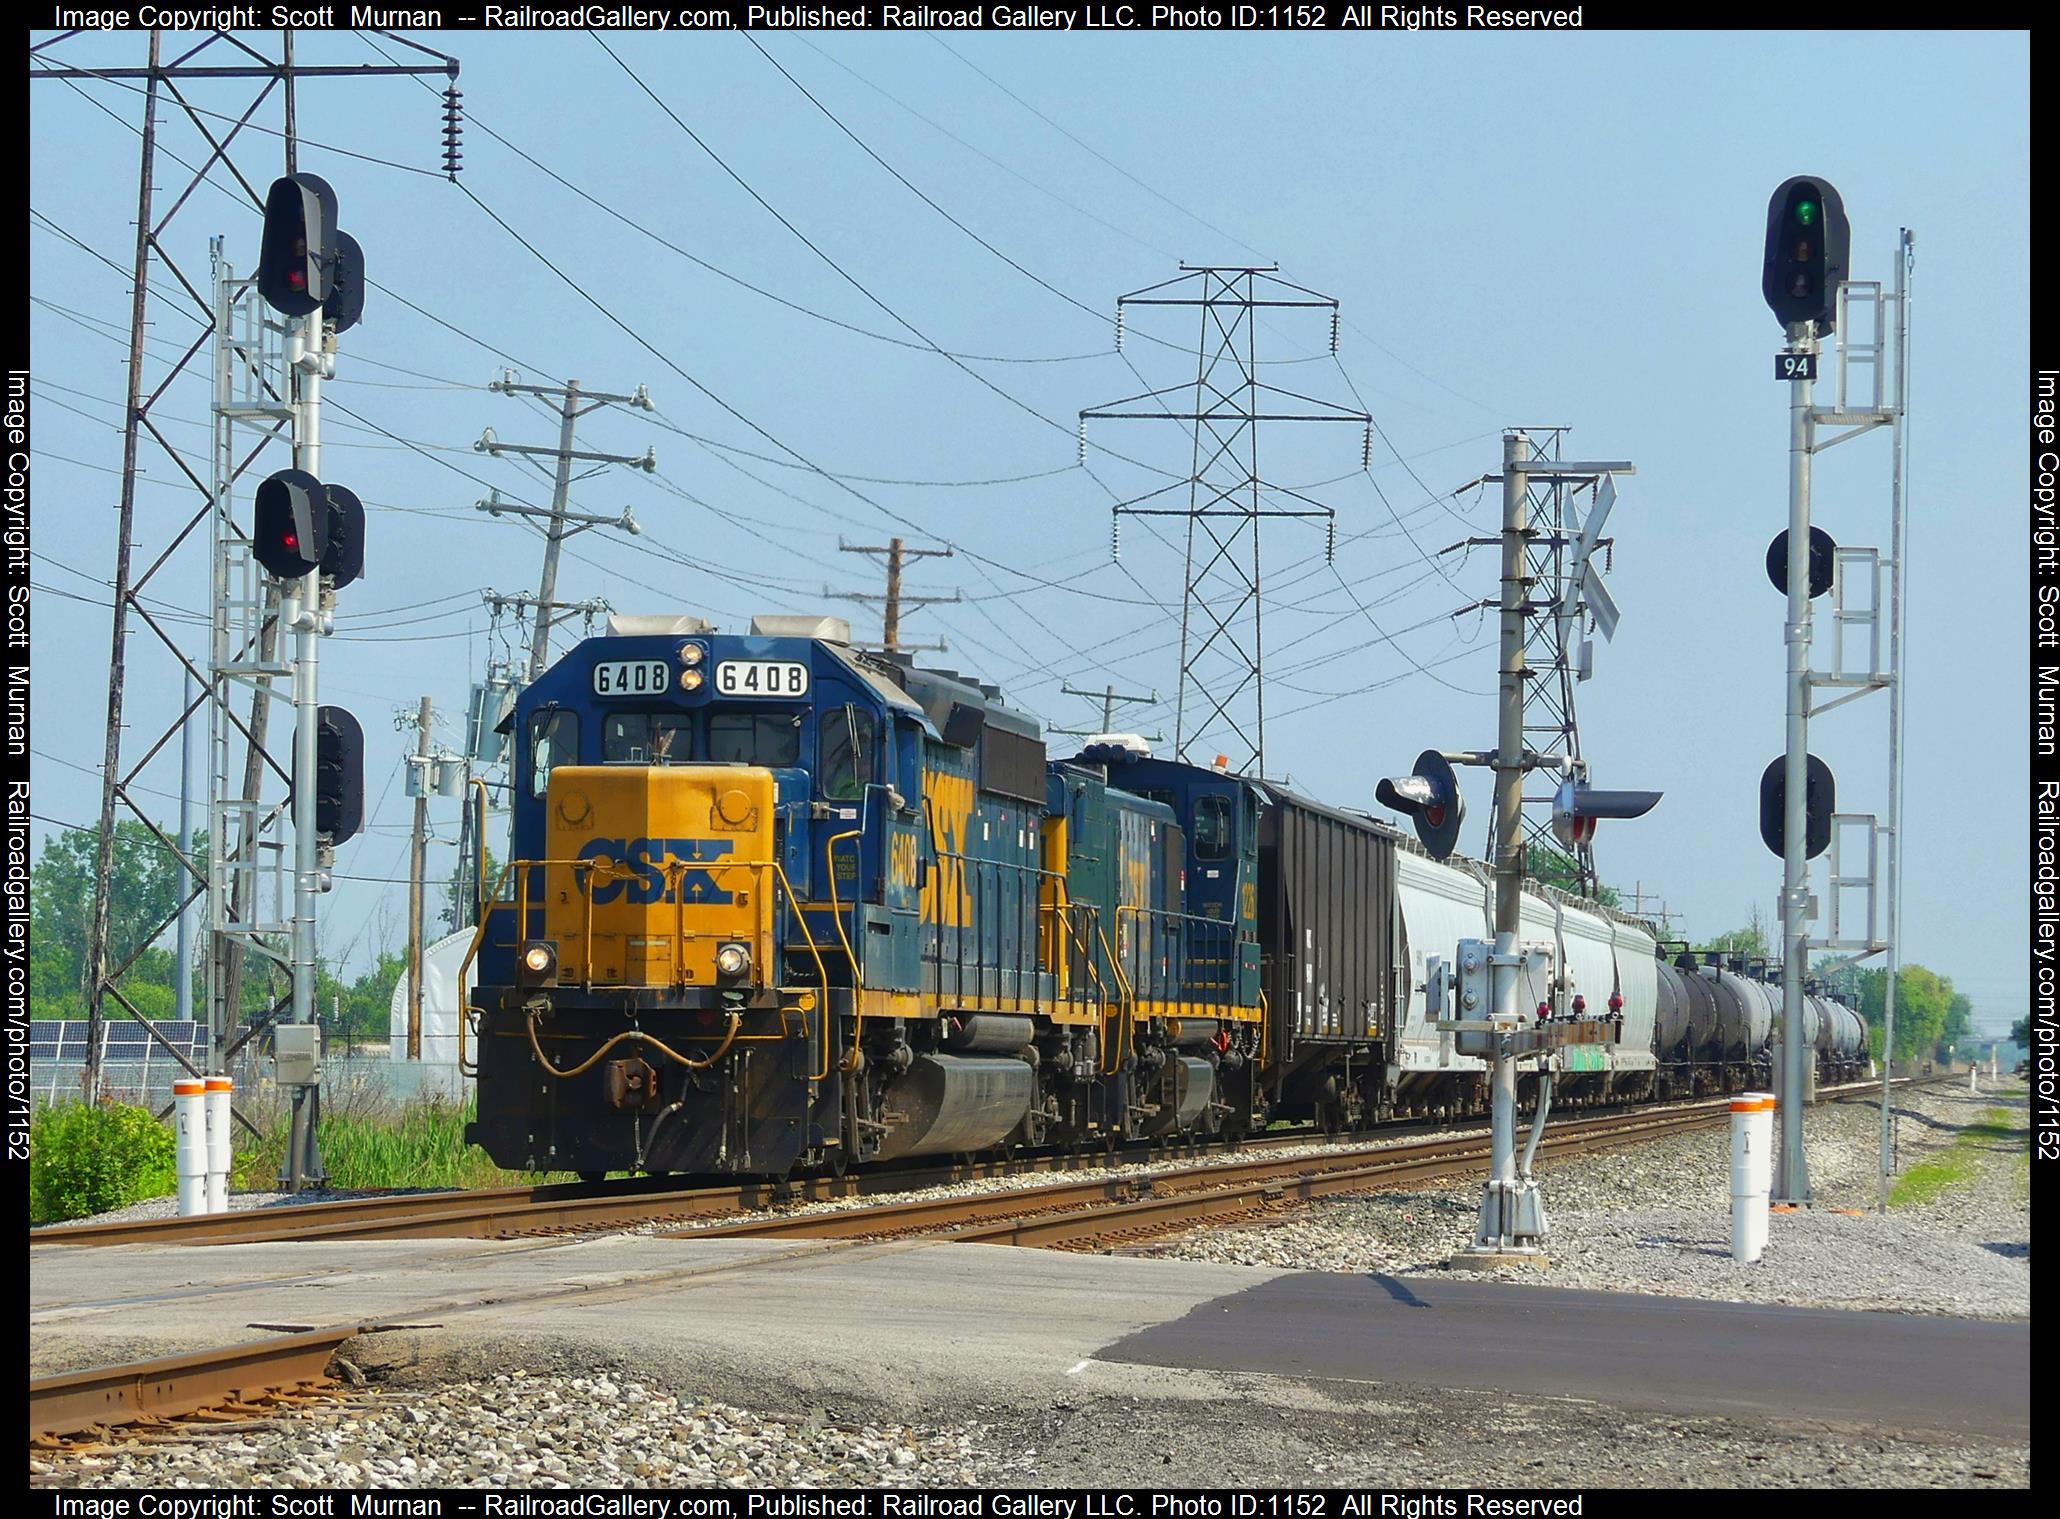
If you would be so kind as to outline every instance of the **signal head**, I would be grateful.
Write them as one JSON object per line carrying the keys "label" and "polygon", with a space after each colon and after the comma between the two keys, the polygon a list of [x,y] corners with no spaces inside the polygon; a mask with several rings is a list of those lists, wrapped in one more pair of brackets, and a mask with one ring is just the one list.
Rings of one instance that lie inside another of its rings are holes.
{"label": "signal head", "polygon": [[292,174],[274,181],[267,195],[257,281],[261,296],[276,310],[289,317],[304,316],[322,306],[330,296],[337,259],[337,198],[327,181],[314,174]]}
{"label": "signal head", "polygon": [[1816,177],[1797,176],[1782,183],[1769,202],[1763,270],[1763,296],[1783,327],[1813,320],[1821,334],[1834,330],[1837,292],[1848,273],[1850,230],[1837,189]]}
{"label": "signal head", "polygon": [[255,493],[251,539],[254,556],[268,573],[286,580],[300,579],[322,566],[328,545],[329,493],[319,480],[305,471],[289,469],[275,473],[260,484]]}

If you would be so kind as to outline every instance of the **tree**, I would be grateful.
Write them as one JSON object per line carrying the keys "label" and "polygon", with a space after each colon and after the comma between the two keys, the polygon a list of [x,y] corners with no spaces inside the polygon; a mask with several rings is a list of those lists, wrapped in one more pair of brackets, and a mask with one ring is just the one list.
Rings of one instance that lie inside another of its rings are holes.
{"label": "tree", "polygon": [[[1897,979],[1894,1060],[1904,1061],[1942,1054],[1948,1044],[1959,1042],[1971,1022],[1972,1001],[1952,990],[1950,980],[1917,963],[1902,966]],[[1887,974],[1885,969],[1856,971],[1850,981],[1841,981],[1841,993],[1849,986],[1857,996],[1856,1006],[1870,1029],[1870,1053],[1879,1056],[1885,1013]]]}
{"label": "tree", "polygon": [[2013,1024],[2010,1033],[2009,1042],[2021,1049],[2029,1050],[2031,1041],[2031,1028],[2029,1016]]}
{"label": "tree", "polygon": [[[1583,895],[1580,868],[1577,859],[1563,851],[1541,843],[1534,843],[1528,847],[1525,858],[1525,875],[1530,880],[1574,894]],[[1599,886],[1593,898],[1602,905],[1611,908],[1621,908],[1621,895],[1611,887]]]}
{"label": "tree", "polygon": [[[31,997],[37,1016],[81,1016],[92,968],[87,962],[87,945],[97,886],[98,828],[63,830],[47,838],[31,879]],[[124,820],[116,824],[110,883],[108,969],[118,967],[164,924],[179,905],[179,864],[174,854],[139,820]],[[147,950],[123,980],[123,991],[136,1001],[136,988],[153,984],[170,990],[177,975],[170,951]],[[195,842],[195,861],[205,862],[205,842]]]}
{"label": "tree", "polygon": [[1737,955],[1752,959],[1770,959],[1771,951],[1764,930],[1756,919],[1750,926],[1730,930],[1711,939],[1706,947],[1727,955]]}

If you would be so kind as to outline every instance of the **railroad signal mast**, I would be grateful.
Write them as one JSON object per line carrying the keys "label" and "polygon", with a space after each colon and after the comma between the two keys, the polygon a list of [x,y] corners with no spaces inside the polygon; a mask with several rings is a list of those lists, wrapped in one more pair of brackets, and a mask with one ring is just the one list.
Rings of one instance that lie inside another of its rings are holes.
{"label": "railroad signal mast", "polygon": [[294,848],[290,1010],[273,1034],[278,1079],[293,1091],[291,1131],[280,1180],[296,1192],[325,1178],[318,1145],[321,1043],[315,1002],[319,961],[316,909],[320,894],[328,890],[335,846],[353,837],[363,824],[363,733],[348,710],[318,703],[319,639],[333,630],[334,594],[362,574],[365,534],[363,505],[353,492],[320,480],[321,383],[335,373],[335,337],[363,313],[363,253],[337,227],[337,195],[319,175],[291,173],[274,182],[268,194],[256,287],[265,304],[286,318],[284,359],[289,380],[294,466],[269,476],[256,490],[248,553],[277,584],[278,625],[296,638],[291,668],[295,723],[291,785]]}
{"label": "railroad signal mast", "polygon": [[[1540,457],[1524,430],[1510,430],[1504,438],[1503,494],[1497,747],[1483,752],[1423,751],[1410,776],[1381,780],[1375,800],[1410,817],[1426,852],[1441,860],[1456,849],[1465,808],[1454,764],[1480,765],[1494,769],[1494,940],[1460,940],[1451,960],[1431,959],[1425,989],[1428,1014],[1461,1054],[1486,1057],[1491,1067],[1491,1169],[1484,1187],[1475,1243],[1461,1254],[1469,1264],[1536,1260],[1550,1229],[1531,1165],[1551,1107],[1553,1051],[1572,1045],[1613,1043],[1621,1002],[1612,989],[1607,1016],[1580,1016],[1559,944],[1520,941],[1525,855],[1522,783],[1532,770],[1560,773],[1552,826],[1570,850],[1587,846],[1599,819],[1641,817],[1661,800],[1660,792],[1600,791],[1587,786],[1585,763],[1570,754],[1534,752],[1524,740],[1531,619],[1570,612],[1562,596],[1539,604],[1530,592],[1542,573],[1531,552],[1533,487],[1540,483],[1602,482],[1597,495],[1614,499],[1614,476],[1636,473],[1626,462],[1571,462]],[[1519,1165],[1515,1143],[1518,1061],[1534,1059],[1540,1076],[1531,1138]],[[1527,986],[1545,988],[1534,1022],[1520,995]],[[1596,598],[1578,571],[1573,594]]]}
{"label": "railroad signal mast", "polygon": [[[1787,743],[1760,779],[1760,823],[1763,840],[1783,861],[1781,1106],[1774,1198],[1791,1204],[1810,1201],[1803,1129],[1809,1055],[1803,1040],[1803,1004],[1811,951],[1841,951],[1849,962],[1887,955],[1879,1206],[1886,1210],[1894,1144],[1888,1091],[1899,958],[1903,581],[1906,509],[1905,434],[1908,394],[1908,306],[1914,239],[1907,228],[1900,233],[1894,289],[1848,278],[1851,230],[1838,190],[1817,176],[1795,176],[1775,188],[1767,212],[1761,292],[1787,338],[1774,360],[1774,378],[1789,385],[1789,525],[1769,546],[1766,572],[1785,600]],[[1816,454],[1884,425],[1891,436],[1890,551],[1842,546],[1811,521],[1812,466]],[[1832,769],[1808,750],[1811,718],[1882,688],[1889,692],[1887,822],[1872,814],[1839,813]],[[1831,655],[1822,670],[1813,664],[1813,602],[1828,595],[1832,624]],[[1815,401],[1823,336],[1834,336],[1831,405]],[[1829,852],[1825,913],[1810,889],[1810,860]],[[1841,855],[1856,832],[1865,857],[1864,871],[1848,871]],[[1856,931],[1843,904],[1854,892],[1864,893],[1863,922]],[[1873,329],[1864,338],[1854,331],[1854,317],[1871,311]],[[1827,932],[1812,938],[1810,923],[1827,916]],[[1842,430],[1820,439],[1822,425]]]}

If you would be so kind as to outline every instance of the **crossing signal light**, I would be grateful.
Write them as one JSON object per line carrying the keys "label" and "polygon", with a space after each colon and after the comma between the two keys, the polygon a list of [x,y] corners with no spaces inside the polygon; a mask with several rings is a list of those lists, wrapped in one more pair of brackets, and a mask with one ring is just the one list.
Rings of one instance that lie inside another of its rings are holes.
{"label": "crossing signal light", "polygon": [[320,481],[305,471],[287,468],[271,476],[258,486],[255,496],[252,542],[255,558],[270,573],[288,581],[302,578],[322,566],[328,547],[329,494]]}
{"label": "crossing signal light", "polygon": [[1640,817],[1652,810],[1664,796],[1660,791],[1600,790],[1569,779],[1562,784],[1555,796],[1552,811],[1552,827],[1561,844],[1570,850],[1592,843],[1598,820]]}
{"label": "crossing signal light", "polygon": [[1464,801],[1453,766],[1436,750],[1425,750],[1418,758],[1410,776],[1381,779],[1375,789],[1376,800],[1383,806],[1410,817],[1421,842],[1433,859],[1446,859],[1456,848],[1464,815]]}
{"label": "crossing signal light", "polygon": [[332,484],[324,486],[327,505],[326,524],[326,543],[319,567],[338,590],[357,580],[363,573],[365,533],[365,510],[359,497],[347,488]]}
{"label": "crossing signal light", "polygon": [[323,704],[318,710],[316,773],[316,831],[334,844],[345,842],[361,829],[363,817],[363,731],[357,719],[347,709]]}
{"label": "crossing signal light", "polygon": [[304,316],[321,307],[330,296],[338,259],[337,197],[327,182],[317,175],[303,173],[284,176],[273,183],[267,195],[257,280],[260,294],[271,307],[289,317]]}
{"label": "crossing signal light", "polygon": [[1763,271],[1763,296],[1783,327],[1814,320],[1820,334],[1834,330],[1837,292],[1848,271],[1850,230],[1839,193],[1822,179],[1800,176],[1785,181],[1774,193],[1769,204]]}
{"label": "crossing signal light", "polygon": [[[1805,859],[1815,859],[1829,847],[1836,804],[1834,778],[1827,764],[1814,755],[1806,756],[1806,794]],[[1785,857],[1786,819],[1786,757],[1778,755],[1764,770],[1760,785],[1760,832],[1768,849],[1778,857]]]}

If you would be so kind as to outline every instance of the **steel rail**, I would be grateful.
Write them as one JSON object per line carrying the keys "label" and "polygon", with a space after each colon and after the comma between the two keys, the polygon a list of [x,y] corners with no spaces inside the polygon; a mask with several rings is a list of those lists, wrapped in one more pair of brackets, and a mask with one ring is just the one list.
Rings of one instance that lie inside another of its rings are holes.
{"label": "steel rail", "polygon": [[[30,1231],[31,1245],[78,1246],[241,1243],[384,1238],[490,1238],[679,1221],[962,1182],[1118,1164],[1165,1164],[1207,1156],[1321,1143],[1324,1137],[1306,1130],[1247,1138],[1238,1142],[1158,1141],[1124,1147],[989,1161],[965,1161],[771,1181],[681,1187],[670,1177],[623,1179],[599,1183],[554,1183],[476,1190],[387,1195],[186,1217],[51,1226]],[[1672,1112],[1727,1110],[1727,1097],[1626,1110],[1611,1119],[1577,1118],[1574,1124],[1655,1119]],[[1337,1137],[1339,1164],[1364,1153],[1367,1142],[1435,1126],[1427,1123],[1394,1125]],[[1079,1186],[1100,1196],[1138,1183],[1139,1178],[1112,1178]],[[1821,1099],[1873,1095],[1876,1086],[1821,1088]],[[768,1233],[800,1229],[783,1216],[757,1220]],[[1222,1177],[1238,1173],[1237,1163],[1202,1168],[1194,1175]],[[1003,1198],[1033,1197],[1047,1189],[1021,1189]],[[1153,1183],[1162,1192],[1172,1181],[1162,1174]],[[1306,1167],[1318,1157],[1306,1157],[1288,1165]],[[748,1232],[749,1220],[733,1232]]]}
{"label": "steel rail", "polygon": [[184,1354],[33,1378],[29,1382],[29,1437],[32,1441],[79,1433],[108,1425],[175,1416],[324,1385],[330,1360],[344,1343],[362,1332],[362,1325],[351,1324]]}

